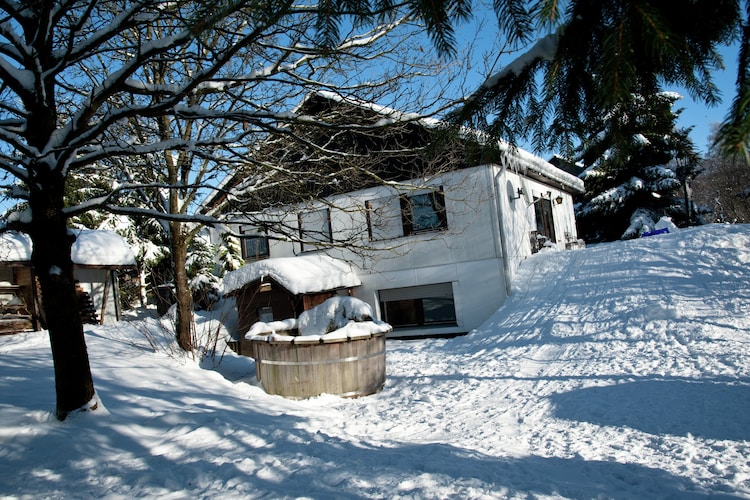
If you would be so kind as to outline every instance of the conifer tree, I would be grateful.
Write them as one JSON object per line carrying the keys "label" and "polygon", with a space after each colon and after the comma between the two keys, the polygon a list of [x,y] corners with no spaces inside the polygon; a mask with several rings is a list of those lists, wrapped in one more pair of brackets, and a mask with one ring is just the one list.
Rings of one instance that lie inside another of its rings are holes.
{"label": "conifer tree", "polygon": [[635,238],[643,232],[651,230],[662,216],[680,217],[686,212],[679,192],[683,179],[687,181],[691,178],[690,169],[699,163],[694,146],[688,137],[689,129],[680,129],[675,124],[680,111],[673,111],[673,106],[679,96],[672,93],[659,93],[646,96],[635,95],[624,105],[616,107],[591,127],[590,136],[580,148],[577,160],[586,167],[581,176],[585,180],[586,192],[575,210],[579,233],[586,241],[593,242]]}
{"label": "conifer tree", "polygon": [[530,2],[515,0],[499,0],[494,3],[499,17],[501,33],[509,33],[509,42],[515,42],[520,54],[515,60],[487,79],[454,115],[456,120],[513,142],[530,138],[538,149],[565,150],[586,134],[589,124],[618,106],[626,106],[632,95],[649,95],[657,93],[666,85],[682,86],[693,97],[711,106],[719,102],[718,90],[712,79],[712,72],[724,65],[718,51],[719,46],[741,39],[740,76],[738,80],[738,102],[735,106],[735,120],[728,125],[726,133],[738,148],[748,140],[747,116],[750,88],[747,67],[750,58],[747,39],[750,29],[747,19],[750,12],[743,14],[742,3],[750,11],[750,0],[698,0],[687,2],[655,2],[651,0],[573,0],[564,3],[553,0]]}

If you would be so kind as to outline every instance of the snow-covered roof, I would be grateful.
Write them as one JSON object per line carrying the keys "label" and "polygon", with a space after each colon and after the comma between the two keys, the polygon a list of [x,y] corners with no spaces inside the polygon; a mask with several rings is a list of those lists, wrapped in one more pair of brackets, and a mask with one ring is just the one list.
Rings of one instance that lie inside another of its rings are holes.
{"label": "snow-covered roof", "polygon": [[361,282],[352,267],[345,262],[328,256],[316,254],[292,257],[272,258],[250,263],[237,270],[228,273],[224,278],[224,292],[228,294],[250,283],[265,277],[271,278],[293,294],[311,293],[350,287],[359,286]]}
{"label": "snow-covered roof", "polygon": [[[123,237],[112,231],[100,230],[77,229],[70,231],[77,236],[71,250],[71,256],[74,264],[81,266],[102,266],[121,267],[136,266],[134,253]],[[30,238],[27,234],[13,231],[0,233],[0,261],[9,262],[30,262],[33,246]]]}

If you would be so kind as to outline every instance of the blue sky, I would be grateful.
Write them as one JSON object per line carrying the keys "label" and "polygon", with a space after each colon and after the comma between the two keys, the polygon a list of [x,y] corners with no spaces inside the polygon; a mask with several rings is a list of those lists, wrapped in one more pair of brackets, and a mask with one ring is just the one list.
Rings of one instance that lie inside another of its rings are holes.
{"label": "blue sky", "polygon": [[711,133],[711,125],[724,120],[730,108],[736,92],[738,45],[723,47],[721,52],[724,59],[725,69],[715,71],[714,80],[721,92],[722,102],[718,105],[710,107],[703,103],[692,100],[682,88],[671,88],[667,90],[674,90],[685,96],[675,104],[679,107],[684,108],[679,121],[680,125],[684,127],[694,127],[691,133],[691,138],[697,147],[704,153],[709,147],[709,137]]}

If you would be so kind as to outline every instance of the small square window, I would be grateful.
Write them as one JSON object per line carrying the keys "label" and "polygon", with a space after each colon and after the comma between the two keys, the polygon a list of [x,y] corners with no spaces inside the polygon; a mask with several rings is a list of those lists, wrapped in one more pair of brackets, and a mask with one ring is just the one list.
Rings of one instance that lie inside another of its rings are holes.
{"label": "small square window", "polygon": [[256,260],[267,259],[270,255],[270,250],[268,244],[268,237],[259,231],[255,230],[248,230],[250,231],[240,230],[243,234],[242,238],[240,241],[242,248],[242,258],[246,260]]}
{"label": "small square window", "polygon": [[260,322],[269,323],[274,321],[273,312],[272,307],[260,307],[257,312],[258,314],[258,319]]}
{"label": "small square window", "polygon": [[406,235],[439,230],[447,228],[447,220],[444,195],[442,191],[434,191],[425,193],[401,197],[402,220],[404,229]]}

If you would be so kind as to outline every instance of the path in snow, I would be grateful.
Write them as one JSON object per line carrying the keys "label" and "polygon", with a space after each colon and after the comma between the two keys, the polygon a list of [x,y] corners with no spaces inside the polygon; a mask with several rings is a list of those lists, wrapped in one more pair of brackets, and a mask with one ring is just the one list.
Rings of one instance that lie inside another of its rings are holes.
{"label": "path in snow", "polygon": [[750,400],[748,350],[736,348],[750,343],[747,309],[750,304],[750,242],[746,233],[736,233],[714,245],[713,235],[694,230],[694,238],[667,237],[597,246],[581,251],[535,256],[522,266],[511,301],[477,331],[464,338],[436,341],[417,341],[388,344],[388,385],[379,402],[346,402],[337,406],[343,413],[354,410],[357,417],[378,423],[372,432],[378,442],[449,442],[493,456],[538,456],[633,464],[697,478],[702,486],[722,490],[725,484],[742,485],[746,494],[750,492],[750,446]]}

